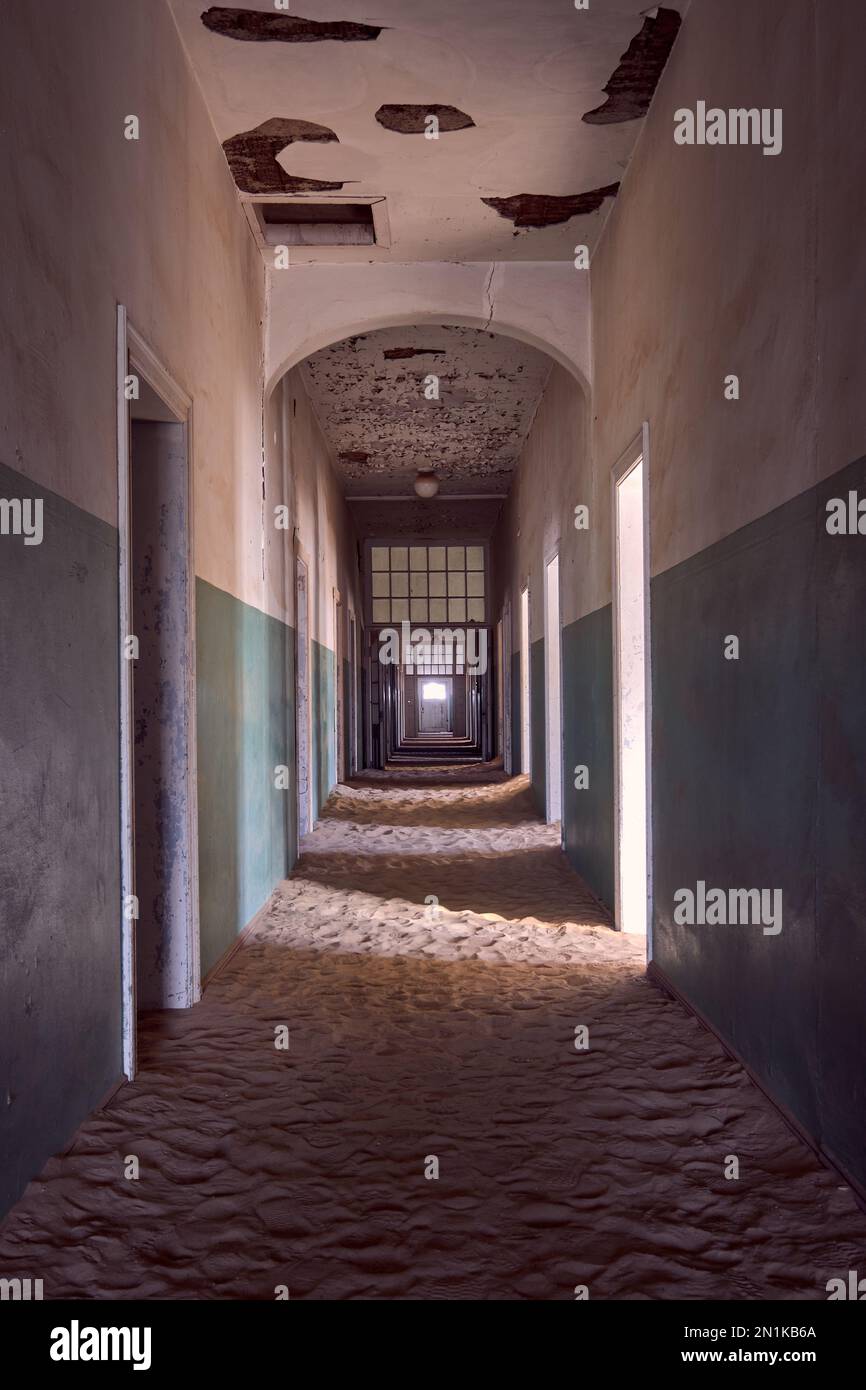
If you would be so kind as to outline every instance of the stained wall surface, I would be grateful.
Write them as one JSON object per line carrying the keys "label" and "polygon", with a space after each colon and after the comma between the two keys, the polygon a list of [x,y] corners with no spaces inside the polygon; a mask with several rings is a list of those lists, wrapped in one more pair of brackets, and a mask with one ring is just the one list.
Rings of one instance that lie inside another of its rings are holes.
{"label": "stained wall surface", "polygon": [[[863,156],[849,124],[863,88],[858,64],[847,40],[863,17],[854,3],[694,0],[592,264],[594,371],[594,466],[602,481],[645,419],[649,424],[653,731],[654,957],[656,966],[697,1006],[820,1145],[862,1184],[866,1178],[861,1000],[866,989],[866,932],[860,827],[865,814],[862,756],[866,733],[856,613],[862,611],[865,538],[827,534],[827,500],[863,490],[866,417],[862,388],[863,322],[866,258],[860,233],[864,195]],[[673,114],[700,101],[722,108],[759,106],[783,111],[782,153],[765,157],[760,147],[676,145]],[[674,920],[674,893],[701,880],[709,887],[780,890],[783,900],[783,930],[766,935],[762,925],[687,925]],[[725,377],[739,377],[739,399],[725,399]],[[724,658],[730,636],[739,638],[739,660]]]}
{"label": "stained wall surface", "polygon": [[[9,267],[0,330],[0,458],[3,497],[44,501],[43,543],[26,548],[18,535],[1,538],[4,701],[0,716],[5,820],[0,849],[3,890],[2,1053],[9,1060],[10,1102],[2,1108],[0,1205],[7,1205],[121,1075],[117,454],[117,303],[127,305],[131,322],[193,401],[195,571],[209,584],[260,611],[268,606],[262,563],[262,330],[265,271],[166,4],[92,0],[44,9],[2,1],[0,8],[5,52],[3,104],[4,196],[0,204],[0,238]],[[218,661],[205,628],[197,654],[204,672]],[[219,749],[201,748],[202,779],[213,780]],[[130,114],[139,118],[139,139],[124,138]]]}
{"label": "stained wall surface", "polygon": [[[512,621],[512,740],[514,767],[520,767],[519,593],[527,583],[530,591],[531,690],[530,695],[531,781],[537,808],[545,811],[545,652],[543,595],[546,563],[555,552],[560,556],[561,664],[563,724],[563,797],[562,832],[565,851],[594,893],[609,907],[613,907],[613,807],[612,634],[610,600],[609,482],[593,471],[589,449],[590,423],[585,391],[572,374],[555,363],[523,449],[514,483],[494,532],[494,613],[499,616],[510,597]],[[574,770],[580,764],[590,769],[589,786],[576,788]],[[586,507],[587,525],[575,526],[577,507]]]}

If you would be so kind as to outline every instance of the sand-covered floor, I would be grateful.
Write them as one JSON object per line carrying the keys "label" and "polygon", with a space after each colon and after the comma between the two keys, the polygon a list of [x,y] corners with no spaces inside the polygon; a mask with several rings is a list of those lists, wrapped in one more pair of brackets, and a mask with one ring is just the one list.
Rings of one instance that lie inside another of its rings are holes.
{"label": "sand-covered floor", "polygon": [[[334,795],[291,880],[280,887],[235,956],[190,1012],[152,1016],[142,1024],[140,1075],[82,1127],[70,1151],[32,1183],[0,1234],[0,1275],[43,1277],[46,1297],[268,1299],[284,1284],[293,1299],[572,1299],[579,1284],[594,1298],[824,1299],[826,1280],[866,1266],[866,1219],[836,1175],[821,1167],[709,1033],[643,978],[643,943],[618,936],[559,853],[557,832],[534,817],[524,781],[476,771],[441,775],[405,772],[363,778]],[[728,1155],[739,1157],[739,1181],[723,1177]],[[138,1181],[123,1177],[128,1154],[140,1160]],[[573,1046],[579,1025],[589,1027],[589,1051]],[[274,1048],[275,1028],[289,1029],[289,1049]]]}

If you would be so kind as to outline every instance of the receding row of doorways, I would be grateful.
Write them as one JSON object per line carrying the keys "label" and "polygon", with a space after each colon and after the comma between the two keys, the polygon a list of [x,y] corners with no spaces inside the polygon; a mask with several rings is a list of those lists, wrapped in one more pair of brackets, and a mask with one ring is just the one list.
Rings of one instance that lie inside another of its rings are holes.
{"label": "receding row of doorways", "polygon": [[[191,401],[130,327],[121,308],[118,320],[118,422],[120,569],[121,784],[123,924],[124,1070],[134,1075],[136,1007],[189,1007],[199,996],[197,796],[192,542]],[[497,628],[492,672],[389,674],[361,650],[359,626],[334,590],[334,775],[341,781],[362,766],[382,766],[389,756],[419,756],[434,743],[482,759],[501,752],[506,770],[531,773],[530,591],[527,583],[519,591],[520,766],[512,768],[511,613],[507,604]],[[646,429],[612,471],[614,612],[616,923],[627,932],[648,932],[651,920],[649,639],[647,444]],[[564,768],[560,556],[556,553],[544,557],[545,738],[547,819],[562,820],[564,777],[572,778],[579,795],[580,768]],[[312,687],[309,570],[305,558],[296,556],[295,728],[299,838],[311,828],[313,811]],[[158,624],[148,612],[158,586],[170,601]],[[169,847],[150,813],[158,806],[160,824],[176,828]],[[159,529],[158,518],[166,513],[174,519],[171,536]],[[171,766],[159,760],[158,748],[171,748]]]}
{"label": "receding row of doorways", "polygon": [[[648,429],[646,425],[611,471],[611,498],[613,529],[613,614],[615,922],[621,931],[646,935],[650,952],[652,911],[651,796],[651,722],[648,473]],[[575,795],[588,790],[594,769],[586,762],[566,769],[564,757],[561,592],[560,557],[557,550],[545,556],[543,577],[544,695],[544,740],[546,819],[552,823],[562,820],[564,778],[571,777]],[[513,757],[513,715],[510,683],[512,618],[510,599],[506,600],[497,630],[498,745],[506,770],[532,775],[531,591],[528,581],[519,588],[517,624],[519,652],[519,757]]]}

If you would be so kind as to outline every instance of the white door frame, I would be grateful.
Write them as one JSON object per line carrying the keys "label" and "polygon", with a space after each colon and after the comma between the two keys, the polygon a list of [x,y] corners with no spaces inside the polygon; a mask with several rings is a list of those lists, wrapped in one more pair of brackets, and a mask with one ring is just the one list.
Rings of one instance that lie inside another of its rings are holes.
{"label": "white door frame", "polygon": [[135,852],[133,670],[123,651],[126,639],[132,632],[130,464],[130,409],[126,394],[126,378],[134,374],[145,380],[171,410],[184,429],[187,477],[187,516],[185,564],[187,579],[187,657],[184,678],[187,819],[185,834],[189,868],[189,890],[185,926],[186,939],[184,1008],[200,999],[201,987],[199,915],[195,631],[193,410],[192,398],[171,376],[147,342],[130,323],[125,305],[118,304],[116,367],[119,571],[120,787],[121,849],[121,944],[122,1044],[123,1071],[129,1080],[135,1076],[137,1011],[135,920],[125,909],[134,892]]}
{"label": "white door frame", "polygon": [[349,674],[349,708],[348,712],[349,742],[349,758],[346,773],[348,777],[353,777],[357,770],[357,710],[358,694],[357,690],[358,640],[358,629],[354,608],[350,605],[348,613],[348,652]]}
{"label": "white door frame", "polygon": [[[546,821],[552,823],[562,818],[563,788],[564,784],[561,636],[561,571],[559,563],[559,544],[545,554],[544,561],[543,584],[545,661],[545,787]],[[550,619],[549,572],[553,561],[557,561],[557,630],[554,635],[557,646],[557,659],[556,663],[558,679],[557,703],[558,723],[558,747],[553,748],[552,723],[553,693],[550,680],[551,656],[548,646],[551,635],[549,629]],[[555,753],[558,757],[558,806],[553,805],[551,771]]]}
{"label": "white door frame", "polygon": [[503,769],[506,774],[512,774],[512,756],[513,742],[512,719],[513,710],[512,693],[512,678],[511,665],[513,645],[511,602],[509,593],[504,599],[502,618],[503,642],[503,665],[504,687],[503,708],[504,730],[503,757]]}
{"label": "white door frame", "polygon": [[[295,777],[297,806],[295,854],[300,854],[300,839],[312,829],[312,717],[310,618],[310,566],[306,552],[296,539],[294,553],[295,682]],[[303,752],[306,759],[306,794],[304,795],[301,773]],[[302,620],[299,602],[299,592],[302,580],[304,592],[304,611]],[[303,664],[300,658],[303,650]]]}
{"label": "white door frame", "polygon": [[497,724],[495,746],[495,754],[503,757],[503,768],[504,766],[504,698],[505,684],[503,666],[503,625],[501,616],[496,625],[496,644],[495,648],[496,656],[497,681],[496,688]]}
{"label": "white door frame", "polygon": [[531,684],[532,680],[531,663],[531,592],[528,580],[519,590],[519,608],[518,612],[520,645],[520,660],[519,667],[520,675],[521,763],[520,772],[532,778],[531,738],[532,734],[531,715]]}
{"label": "white door frame", "polygon": [[334,612],[335,681],[335,784],[340,784],[345,778],[344,736],[345,722],[343,668],[346,647],[345,612],[340,590],[336,586],[333,590]]}
{"label": "white door frame", "polygon": [[649,422],[645,420],[640,431],[611,469],[613,648],[615,811],[614,841],[615,857],[615,922],[617,929],[621,929],[621,864],[622,777],[620,751],[621,699],[619,685],[619,666],[621,641],[619,615],[619,524],[617,498],[617,486],[641,462],[643,467],[644,648],[646,789],[647,959],[652,959],[653,881],[652,828],[652,664],[650,585],[650,453]]}

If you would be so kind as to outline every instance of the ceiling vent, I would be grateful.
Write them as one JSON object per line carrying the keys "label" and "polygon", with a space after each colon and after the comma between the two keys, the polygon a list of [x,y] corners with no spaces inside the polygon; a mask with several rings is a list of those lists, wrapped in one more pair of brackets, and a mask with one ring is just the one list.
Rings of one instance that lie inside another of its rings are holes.
{"label": "ceiling vent", "polygon": [[313,252],[318,248],[388,246],[389,240],[384,198],[352,201],[335,199],[313,201],[310,197],[277,200],[272,197],[245,200],[244,205],[256,238],[263,250],[280,246],[303,248]]}

